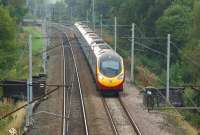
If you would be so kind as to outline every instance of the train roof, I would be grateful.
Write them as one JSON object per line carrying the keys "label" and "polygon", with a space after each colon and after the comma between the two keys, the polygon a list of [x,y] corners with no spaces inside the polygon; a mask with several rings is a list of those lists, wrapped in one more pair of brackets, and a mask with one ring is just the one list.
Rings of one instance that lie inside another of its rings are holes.
{"label": "train roof", "polygon": [[109,54],[117,56],[115,57],[120,57],[121,59],[121,56],[113,50],[110,46],[111,45],[109,45],[91,29],[83,23],[81,22],[77,22],[76,21],[75,26],[78,28],[82,35],[88,43],[90,47],[94,50],[94,55],[95,53],[96,57],[100,57],[104,54]]}

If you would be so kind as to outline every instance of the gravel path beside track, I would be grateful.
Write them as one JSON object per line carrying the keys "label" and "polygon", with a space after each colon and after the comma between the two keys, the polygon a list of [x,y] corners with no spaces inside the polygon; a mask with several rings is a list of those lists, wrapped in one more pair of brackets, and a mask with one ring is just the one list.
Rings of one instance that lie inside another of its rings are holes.
{"label": "gravel path beside track", "polygon": [[[61,129],[61,124],[62,120],[60,116],[61,115],[62,115],[62,101],[63,89],[62,87],[52,94],[48,96],[48,99],[40,103],[38,107],[36,109],[34,113],[38,113],[38,114],[33,116],[33,124],[34,124],[30,131],[26,134],[31,135],[60,135],[62,130]],[[62,57],[62,53],[61,47],[58,47],[52,50],[48,53],[50,57],[48,64],[48,76],[47,83],[50,84],[62,84],[63,82],[63,75],[62,71],[63,66]],[[55,36],[57,40],[53,40],[52,42],[52,46],[61,45],[61,43],[59,39],[61,39],[61,35],[59,33],[55,33],[51,35],[53,35]],[[43,112],[55,113],[53,114],[60,115],[58,116],[56,116],[49,114]],[[48,89],[54,89],[50,87],[49,87]]]}
{"label": "gravel path beside track", "polygon": [[167,117],[158,112],[156,113],[148,113],[147,109],[144,108],[142,94],[139,93],[139,90],[136,90],[138,89],[129,83],[127,81],[125,84],[125,93],[123,93],[121,94],[122,100],[129,108],[128,109],[131,113],[134,119],[138,125],[143,134],[144,135],[184,135],[184,130],[178,127],[167,122],[164,117]]}

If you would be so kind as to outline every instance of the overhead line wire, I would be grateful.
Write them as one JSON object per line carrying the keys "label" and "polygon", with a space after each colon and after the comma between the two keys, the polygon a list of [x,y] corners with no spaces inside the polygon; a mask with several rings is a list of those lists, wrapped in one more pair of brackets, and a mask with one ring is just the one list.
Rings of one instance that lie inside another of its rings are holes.
{"label": "overhead line wire", "polygon": [[[200,68],[200,65],[187,56],[185,54],[181,55],[184,57],[189,61],[195,65],[199,68]],[[180,54],[179,50],[180,52],[180,48],[178,48],[176,44],[173,42],[171,42],[173,46],[177,49],[179,54]]]}
{"label": "overhead line wire", "polygon": [[151,48],[146,45],[142,43],[138,43],[140,42],[135,41],[135,44],[139,45],[149,50],[151,50],[151,51],[166,57],[166,54],[163,53],[155,49]]}

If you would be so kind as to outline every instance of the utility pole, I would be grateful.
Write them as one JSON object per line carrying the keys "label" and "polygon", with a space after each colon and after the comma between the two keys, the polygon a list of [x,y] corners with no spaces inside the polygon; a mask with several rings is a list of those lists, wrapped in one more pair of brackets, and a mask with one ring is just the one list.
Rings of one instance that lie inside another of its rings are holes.
{"label": "utility pole", "polygon": [[[32,36],[33,35],[29,34],[29,78],[27,82],[27,97],[28,103],[32,101],[33,97],[32,88]],[[26,126],[30,126],[31,122],[30,117],[31,119],[32,113],[32,104],[28,104],[28,107],[27,112],[28,110],[27,117],[27,121]]]}
{"label": "utility pole", "polygon": [[[32,36],[30,33],[29,38],[29,81],[30,87],[29,85],[30,97],[30,103],[33,99],[32,84]],[[32,105],[29,106],[31,106],[30,109],[30,114],[32,117]]]}
{"label": "utility pole", "polygon": [[70,7],[70,18],[72,24],[72,7]]}
{"label": "utility pole", "polygon": [[167,75],[166,82],[167,80],[166,85],[167,83],[166,90],[166,101],[169,103],[170,102],[169,97],[169,87],[170,83],[169,85],[170,77],[169,79],[170,71],[170,48],[171,36],[169,33],[167,36],[167,73],[166,77]]}
{"label": "utility pole", "polygon": [[89,24],[88,13],[88,9],[86,12],[86,18],[87,26]]}
{"label": "utility pole", "polygon": [[131,52],[131,74],[130,78],[131,82],[134,82],[134,47],[135,49],[134,45],[135,31],[135,25],[136,24],[132,23],[132,30],[131,28],[132,34],[132,39]]}
{"label": "utility pole", "polygon": [[116,51],[117,47],[117,19],[115,15],[114,23],[115,21],[114,30],[114,39],[115,47],[114,48],[116,52],[117,50]]}
{"label": "utility pole", "polygon": [[[48,36],[46,40],[45,38],[45,42],[43,48],[43,71],[45,75],[46,73],[46,67],[47,55],[46,51],[48,42]],[[43,24],[43,31],[45,34],[46,36],[47,34],[47,18],[46,16]]]}
{"label": "utility pole", "polygon": [[95,32],[95,9],[94,8],[95,4],[94,0],[92,0],[92,5],[93,3],[92,7],[92,11],[93,21],[93,29]]}
{"label": "utility pole", "polygon": [[[26,122],[26,126],[27,128],[30,124],[30,114],[29,109],[30,111],[30,105],[28,105],[27,108],[27,113]],[[29,80],[27,80],[27,101],[29,104],[30,100],[30,94],[29,91],[30,93],[29,88]]]}
{"label": "utility pole", "polygon": [[102,14],[100,15],[100,19],[101,31],[101,36],[103,39],[102,27]]}

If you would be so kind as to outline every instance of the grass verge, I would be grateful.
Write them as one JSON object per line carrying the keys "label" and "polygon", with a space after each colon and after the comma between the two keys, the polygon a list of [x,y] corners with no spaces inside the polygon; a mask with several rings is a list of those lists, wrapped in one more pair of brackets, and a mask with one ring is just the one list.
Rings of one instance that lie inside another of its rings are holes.
{"label": "grass verge", "polygon": [[[23,130],[21,128],[24,123],[25,118],[26,114],[26,110],[24,109],[22,109],[18,111],[7,118],[3,120],[0,121],[0,131],[1,135],[8,135],[9,133],[9,129],[13,128],[17,130],[17,134],[19,134],[19,135],[23,133]],[[15,108],[19,107],[25,104],[25,102],[18,102],[15,106],[11,104],[2,104],[2,103],[0,104],[1,108],[0,110],[2,113],[6,113],[14,109]]]}

